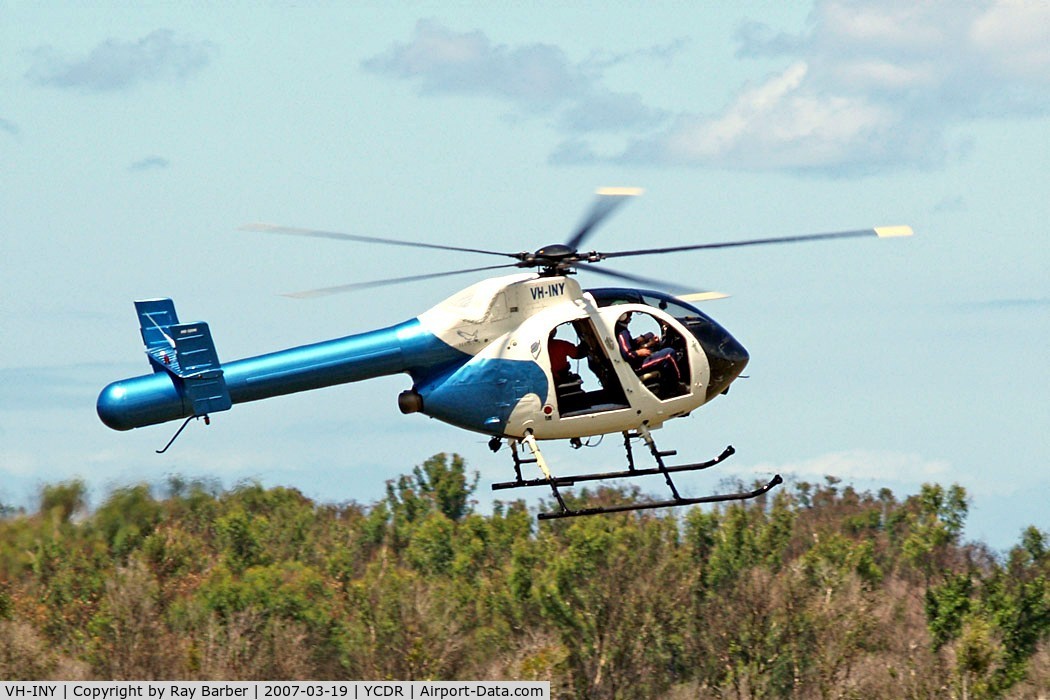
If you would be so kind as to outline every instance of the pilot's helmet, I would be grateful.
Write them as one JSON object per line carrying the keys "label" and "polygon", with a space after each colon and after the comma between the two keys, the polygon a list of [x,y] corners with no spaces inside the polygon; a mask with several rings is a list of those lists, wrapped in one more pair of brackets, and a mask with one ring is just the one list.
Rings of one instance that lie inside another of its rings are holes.
{"label": "pilot's helmet", "polygon": [[617,325],[626,325],[630,322],[633,312],[631,311],[627,311],[620,315],[617,321]]}

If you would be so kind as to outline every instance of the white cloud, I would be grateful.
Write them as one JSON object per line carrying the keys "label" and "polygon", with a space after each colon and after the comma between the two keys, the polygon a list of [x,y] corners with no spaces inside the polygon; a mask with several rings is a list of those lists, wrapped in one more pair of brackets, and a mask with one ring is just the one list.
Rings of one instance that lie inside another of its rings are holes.
{"label": "white cloud", "polygon": [[836,69],[838,81],[845,84],[866,85],[870,88],[881,92],[930,87],[936,84],[937,77],[933,65],[927,62],[909,66],[904,66],[885,59],[870,59],[847,63]]}
{"label": "white cloud", "polygon": [[952,475],[950,464],[943,460],[930,460],[915,454],[888,451],[851,450],[825,454],[797,462],[781,463],[761,463],[744,469],[749,473],[759,475],[778,473],[801,480],[821,480],[826,476],[834,476],[846,481],[857,480],[877,480],[881,482],[903,484],[916,484],[931,481],[950,480]]}
{"label": "white cloud", "polygon": [[106,40],[97,46],[84,58],[70,58],[62,55],[52,46],[41,47],[32,52],[32,63],[27,76],[31,81],[43,86],[92,92],[106,92],[130,89],[142,83],[185,79],[205,68],[215,54],[215,46],[208,41],[191,41],[178,38],[172,30],[158,29],[135,41]]}
{"label": "white cloud", "polygon": [[[645,105],[637,94],[613,92],[603,85],[602,71],[637,54],[615,57],[603,63],[599,61],[574,63],[558,46],[542,43],[514,46],[495,44],[481,31],[456,32],[431,19],[418,22],[411,42],[395,44],[385,52],[364,61],[363,68],[374,73],[415,82],[423,95],[454,94],[493,98],[509,104],[522,115],[557,113],[563,128],[569,131],[609,131],[650,126],[664,119],[664,113]],[[680,42],[654,48],[646,55],[663,60],[679,49]]]}
{"label": "white cloud", "polygon": [[395,44],[387,52],[364,61],[363,66],[370,71],[403,79],[417,80],[423,94],[474,94],[504,98],[528,109],[544,109],[567,100],[585,88],[587,79],[576,66],[571,65],[561,48],[546,44],[533,44],[515,48],[494,44],[480,31],[455,33],[435,21],[418,22],[412,42]]}
{"label": "white cloud", "polygon": [[993,476],[975,476],[962,473],[947,460],[925,457],[919,454],[893,451],[856,449],[823,454],[797,461],[785,462],[763,462],[752,465],[726,466],[726,472],[743,478],[766,479],[776,473],[791,481],[823,482],[827,476],[836,477],[859,489],[876,489],[885,486],[901,492],[916,490],[924,483],[938,483],[943,485],[960,483],[973,495],[988,497],[1001,497],[1016,493],[1017,485],[997,479]]}
{"label": "white cloud", "polygon": [[810,68],[805,62],[798,62],[756,87],[743,91],[722,113],[710,116],[680,117],[669,131],[636,144],[627,154],[627,160],[655,159],[678,164],[705,164],[748,169],[824,169],[866,166],[894,158],[897,150],[888,148],[889,132],[901,121],[901,115],[890,106],[873,101],[861,95],[819,95],[804,89]]}
{"label": "white cloud", "polygon": [[741,56],[779,55],[796,59],[784,70],[743,91],[718,114],[681,116],[667,132],[638,141],[626,153],[627,159],[660,160],[669,163],[757,169],[780,169],[826,172],[863,172],[886,168],[935,166],[966,147],[965,141],[952,142],[948,129],[973,118],[1045,114],[1050,104],[1050,5],[1035,3],[951,3],[853,2],[830,0],[817,4],[808,34],[790,38],[753,23],[740,28]]}
{"label": "white cloud", "polygon": [[1050,78],[1050,2],[999,2],[990,7],[975,20],[970,29],[970,38],[974,46],[989,58],[994,67],[1008,75],[1039,83],[1045,87]]}
{"label": "white cloud", "polygon": [[[649,106],[637,94],[619,93],[606,86],[604,69],[623,62],[676,56],[687,42],[680,40],[647,52],[629,52],[603,61],[572,62],[560,48],[549,44],[497,45],[480,31],[456,33],[433,21],[418,23],[414,37],[363,63],[372,72],[416,82],[422,94],[467,94],[491,97],[509,103],[518,114],[556,114],[552,124],[562,133],[551,162],[585,164],[608,162],[845,174],[867,173],[884,169],[936,167],[968,150],[968,135],[955,128],[973,119],[1026,117],[1050,112],[1050,3],[1027,3],[996,0],[960,4],[948,1],[916,3],[900,0],[817,0],[806,30],[798,34],[778,33],[756,21],[743,24],[738,31],[739,57],[783,58],[783,66],[760,82],[743,87],[724,107],[701,114],[673,113]],[[609,147],[611,133],[621,140]]]}

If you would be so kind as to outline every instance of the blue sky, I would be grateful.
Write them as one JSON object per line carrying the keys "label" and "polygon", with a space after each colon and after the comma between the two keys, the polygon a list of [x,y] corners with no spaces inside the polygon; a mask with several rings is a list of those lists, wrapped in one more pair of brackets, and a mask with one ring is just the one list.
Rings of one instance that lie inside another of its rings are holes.
{"label": "blue sky", "polygon": [[[511,470],[504,456],[488,454],[482,438],[396,409],[396,396],[410,381],[399,376],[237,407],[187,431],[167,455],[155,456],[176,425],[118,433],[105,429],[93,412],[97,392],[110,381],[147,372],[131,301],[171,295],[184,320],[209,320],[221,358],[231,359],[380,327],[408,319],[475,280],[469,276],[306,301],[278,293],[488,263],[487,259],[246,233],[237,226],[256,221],[517,251],[564,240],[602,185],[643,186],[647,194],[619,210],[592,240],[604,250],[907,224],[918,232],[914,239],[845,241],[634,259],[627,271],[732,294],[705,307],[749,349],[753,363],[728,395],[658,432],[658,443],[690,457],[712,457],[730,442],[739,449],[722,476],[750,480],[776,472],[810,482],[831,473],[863,487],[913,494],[925,480],[963,484],[973,496],[968,535],[1005,548],[1028,523],[1050,530],[1048,406],[1050,154],[1050,11],[1043,3],[822,2],[694,5],[683,3],[531,3],[509,8],[477,3],[149,5],[4,3],[0,17],[0,503],[31,503],[40,484],[80,476],[94,491],[171,474],[292,485],[324,501],[375,500],[389,480],[438,451],[461,452],[482,476],[479,499]],[[621,460],[617,439],[593,450],[548,449],[554,469],[610,468]],[[700,494],[720,484],[711,474],[683,479],[683,491]]]}

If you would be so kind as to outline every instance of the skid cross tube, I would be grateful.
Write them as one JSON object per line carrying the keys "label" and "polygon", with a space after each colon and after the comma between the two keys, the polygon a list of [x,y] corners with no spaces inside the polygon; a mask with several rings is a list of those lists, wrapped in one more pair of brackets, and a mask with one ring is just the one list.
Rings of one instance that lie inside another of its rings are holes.
{"label": "skid cross tube", "polygon": [[752,491],[730,494],[708,496],[696,498],[681,498],[670,500],[641,503],[617,506],[586,508],[574,510],[564,509],[560,511],[542,513],[538,514],[538,520],[546,520],[644,510],[665,508],[679,506],[753,499],[766,493],[783,481],[778,473],[765,485]]}
{"label": "skid cross tube", "polygon": [[662,470],[658,467],[638,469],[634,467],[632,461],[629,469],[622,471],[589,474],[561,477],[543,478],[494,483],[491,489],[500,490],[523,487],[540,486],[571,486],[578,482],[594,481],[610,479],[627,478],[659,474],[666,472],[675,472],[698,471],[712,467],[724,461],[734,454],[736,449],[729,445],[717,458],[704,462],[666,467]]}

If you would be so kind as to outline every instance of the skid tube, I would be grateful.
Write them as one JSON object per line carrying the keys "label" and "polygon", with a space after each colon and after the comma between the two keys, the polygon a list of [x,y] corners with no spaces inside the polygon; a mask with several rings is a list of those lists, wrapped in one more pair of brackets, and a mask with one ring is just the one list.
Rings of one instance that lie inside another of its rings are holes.
{"label": "skid tube", "polygon": [[[520,456],[516,439],[510,442],[516,477],[514,481],[494,483],[492,490],[498,490],[534,486],[549,486],[560,510],[538,514],[538,519],[542,520],[674,507],[679,506],[752,499],[766,493],[783,482],[781,476],[777,474],[765,485],[752,491],[729,494],[689,498],[682,497],[671,478],[672,473],[704,470],[723,462],[736,452],[730,444],[717,458],[703,462],[672,466],[667,466],[662,458],[676,454],[675,450],[661,451],[656,445],[646,425],[642,425],[634,432],[624,431],[624,446],[628,462],[626,470],[559,477],[553,476],[530,430],[520,442],[532,453],[531,457]],[[671,493],[672,499],[616,506],[569,509],[559,491],[559,487],[570,487],[580,482],[648,476],[662,474]],[[645,441],[656,463],[656,467],[638,469],[635,464],[631,440],[640,437]],[[543,474],[542,478],[524,479],[521,472],[521,465],[536,463]]]}
{"label": "skid tube", "polygon": [[679,506],[753,499],[766,493],[784,481],[778,473],[765,485],[752,491],[730,494],[716,495],[694,498],[682,498],[618,506],[586,508],[573,510],[568,508],[560,511],[539,513],[538,520],[546,520],[614,513],[645,510],[665,508]]}

